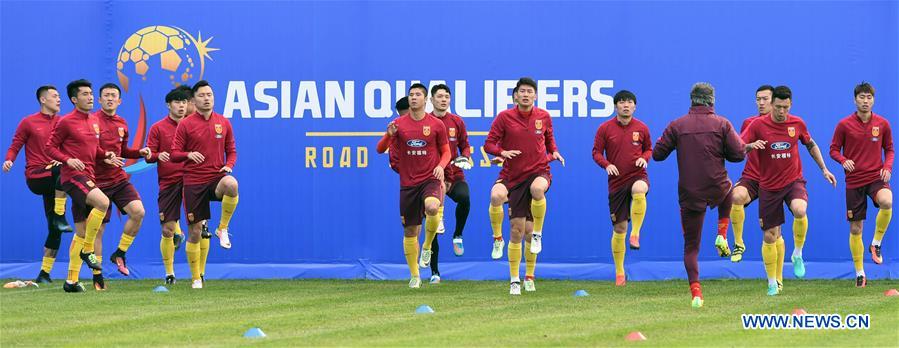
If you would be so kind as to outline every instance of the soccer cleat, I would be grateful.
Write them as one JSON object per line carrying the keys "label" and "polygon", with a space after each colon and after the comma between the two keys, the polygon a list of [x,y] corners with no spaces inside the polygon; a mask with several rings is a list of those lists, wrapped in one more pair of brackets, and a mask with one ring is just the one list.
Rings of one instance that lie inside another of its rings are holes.
{"label": "soccer cleat", "polygon": [[510,295],[520,295],[521,293],[521,282],[519,281],[512,281],[510,285],[510,292],[509,290]]}
{"label": "soccer cleat", "polygon": [[457,256],[461,256],[465,253],[464,252],[463,240],[461,236],[453,239],[452,244],[453,242],[453,250],[455,255]]}
{"label": "soccer cleat", "polygon": [[211,239],[212,235],[209,231],[208,226],[208,220],[204,220],[202,221],[201,222],[201,237],[205,239]]}
{"label": "soccer cleat", "polygon": [[873,244],[869,246],[869,251],[871,254],[872,261],[876,264],[880,265],[882,262],[881,246],[879,245],[873,245]]}
{"label": "soccer cleat", "polygon": [[35,277],[34,283],[40,284],[43,283],[52,283],[52,281],[49,274],[45,271],[41,270],[36,278]]}
{"label": "soccer cleat", "polygon": [[126,262],[125,252],[118,248],[110,257],[111,262],[116,265],[117,269],[122,275],[126,276],[130,276],[130,271],[127,267]]}
{"label": "soccer cleat", "polygon": [[805,277],[806,271],[804,266],[804,262],[801,256],[795,256],[795,255],[791,257],[791,259],[793,264],[793,268],[795,277],[801,279]]}
{"label": "soccer cleat", "polygon": [[184,235],[182,234],[174,234],[173,237],[174,250],[177,251],[179,250],[185,240]]}
{"label": "soccer cleat", "polygon": [[418,277],[412,277],[409,282],[409,288],[417,289],[421,287],[421,279]]}
{"label": "soccer cleat", "polygon": [[536,232],[536,231],[532,233],[530,248],[531,253],[535,254],[539,254],[542,250],[542,232]]}
{"label": "soccer cleat", "polygon": [[63,290],[68,293],[73,293],[84,292],[85,290],[83,286],[78,282],[74,283],[69,283],[67,280],[63,285]]}
{"label": "soccer cleat", "polygon": [[97,258],[94,252],[86,253],[82,252],[79,253],[81,258],[91,269],[98,270],[102,270],[101,261],[99,258]]}
{"label": "soccer cleat", "polygon": [[691,304],[692,308],[701,308],[703,305],[704,301],[702,297],[696,296],[694,297],[693,298]]}
{"label": "soccer cleat", "polygon": [[445,232],[445,228],[444,221],[441,219],[439,222],[439,224],[436,231],[437,234],[444,234]]}
{"label": "soccer cleat", "polygon": [[767,295],[770,296],[775,296],[779,294],[778,288],[777,284],[770,284],[769,282],[767,290]]}
{"label": "soccer cleat", "polygon": [[503,250],[505,245],[504,240],[500,237],[498,238],[494,238],[493,247],[491,255],[492,259],[497,260],[497,259],[501,259],[503,255]]}
{"label": "soccer cleat", "polygon": [[166,285],[173,285],[176,283],[176,279],[174,275],[166,275],[164,283]]}
{"label": "soccer cleat", "polygon": [[204,286],[203,281],[200,279],[193,279],[192,281],[191,288],[194,289],[202,289]]}
{"label": "soccer cleat", "polygon": [[535,282],[535,278],[531,276],[525,276],[525,279],[523,283],[524,288],[526,292],[535,292],[536,290]]}
{"label": "soccer cleat", "polygon": [[743,255],[745,251],[745,246],[739,245],[740,244],[735,244],[733,251],[730,258],[732,262],[737,263],[741,261],[742,261]]}
{"label": "soccer cleat", "polygon": [[639,250],[640,248],[639,239],[639,235],[634,235],[632,233],[629,239],[629,248],[633,250]]}
{"label": "soccer cleat", "polygon": [[51,223],[53,227],[58,231],[64,233],[70,233],[74,231],[71,225],[69,225],[64,216],[53,213],[51,219]]}
{"label": "soccer cleat", "polygon": [[622,274],[620,275],[616,275],[615,280],[615,286],[625,286],[626,284],[626,275]]}
{"label": "soccer cleat", "polygon": [[436,284],[440,284],[441,280],[440,276],[435,274],[430,277],[429,284],[436,285]]}
{"label": "soccer cleat", "polygon": [[725,257],[730,256],[731,252],[727,242],[726,238],[720,235],[719,234],[716,238],[715,243],[715,247],[717,248],[719,256],[721,257]]}
{"label": "soccer cleat", "polygon": [[93,284],[96,291],[105,291],[107,288],[105,284],[105,280],[102,274],[94,274],[93,277]]}
{"label": "soccer cleat", "polygon": [[226,228],[224,229],[216,229],[216,235],[220,240],[220,246],[225,249],[229,249],[231,248],[231,244],[229,236],[228,229]]}
{"label": "soccer cleat", "polygon": [[430,250],[422,249],[420,255],[419,266],[423,268],[428,267],[430,263],[431,259],[432,251]]}
{"label": "soccer cleat", "polygon": [[777,281],[777,293],[780,294],[783,292],[783,283],[781,281]]}
{"label": "soccer cleat", "polygon": [[859,275],[856,279],[856,287],[861,288],[862,288],[866,287],[867,283],[865,275]]}

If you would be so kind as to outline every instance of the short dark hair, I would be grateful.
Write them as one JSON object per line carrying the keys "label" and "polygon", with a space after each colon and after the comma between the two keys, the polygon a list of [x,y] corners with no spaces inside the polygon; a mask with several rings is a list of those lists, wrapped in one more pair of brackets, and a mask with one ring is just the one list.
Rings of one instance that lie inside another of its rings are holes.
{"label": "short dark hair", "polygon": [[182,88],[178,87],[169,91],[165,97],[165,101],[167,104],[173,101],[186,101],[191,98],[191,94],[187,91]]}
{"label": "short dark hair", "polygon": [[46,92],[50,90],[57,90],[55,86],[49,85],[43,85],[38,88],[36,92],[36,96],[38,101],[40,102],[41,96]]}
{"label": "short dark hair", "polygon": [[790,88],[786,86],[782,85],[780,86],[774,87],[772,100],[775,99],[779,99],[783,100],[792,99],[792,93]]}
{"label": "short dark hair", "polygon": [[395,110],[399,111],[400,110],[406,110],[410,108],[409,102],[408,101],[408,97],[405,96],[396,101],[395,106]]}
{"label": "short dark hair", "polygon": [[105,83],[100,87],[99,91],[102,95],[102,91],[106,89],[116,89],[121,97],[121,90],[119,86],[113,83]]}
{"label": "short dark hair", "polygon": [[856,98],[859,94],[864,93],[869,93],[873,96],[875,94],[875,90],[873,86],[869,83],[865,81],[863,81],[855,87],[854,91],[854,95]]}
{"label": "short dark hair", "polygon": [[71,82],[68,84],[66,89],[69,100],[77,96],[78,92],[81,87],[85,87],[92,88],[92,84],[88,80],[84,79],[80,79]]}
{"label": "short dark hair", "polygon": [[199,89],[208,85],[211,89],[211,85],[205,80],[201,80],[196,83],[195,83],[191,89],[192,94],[190,95],[193,97]]}
{"label": "short dark hair", "polygon": [[517,82],[514,90],[516,93],[520,86],[525,85],[533,87],[536,91],[537,87],[537,82],[533,79],[529,77],[521,77]]}
{"label": "short dark hair", "polygon": [[185,84],[182,84],[177,87],[174,89],[184,91],[188,96],[188,98],[192,98],[193,96],[193,91],[191,87]]}
{"label": "short dark hair", "polygon": [[627,100],[633,101],[636,105],[637,101],[635,94],[627,90],[621,90],[614,95],[613,99],[613,103],[616,104],[620,101],[629,101]]}
{"label": "short dark hair", "polygon": [[517,93],[519,88],[517,85],[513,88],[512,93],[513,95]]}
{"label": "short dark hair", "polygon": [[773,86],[766,84],[761,86],[757,89],[756,93],[767,90],[771,91],[773,95],[775,89]]}
{"label": "short dark hair", "polygon": [[449,87],[445,84],[437,84],[431,88],[431,95],[437,94],[435,93],[440,90],[445,90],[448,94],[452,95],[452,93]]}
{"label": "short dark hair", "polygon": [[426,86],[420,83],[416,83],[411,85],[408,91],[410,92],[414,89],[421,89],[426,97],[427,95],[428,97],[428,90]]}

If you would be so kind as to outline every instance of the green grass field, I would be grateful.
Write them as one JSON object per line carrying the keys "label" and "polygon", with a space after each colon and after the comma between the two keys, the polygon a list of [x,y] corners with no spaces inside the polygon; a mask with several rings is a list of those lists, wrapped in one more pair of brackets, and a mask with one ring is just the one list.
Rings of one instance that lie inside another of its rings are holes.
{"label": "green grass field", "polygon": [[[108,281],[109,291],[65,294],[59,280],[50,287],[37,289],[1,289],[0,294],[0,346],[232,346],[236,345],[313,346],[524,346],[638,346],[899,346],[899,297],[884,297],[884,290],[899,287],[899,281],[873,281],[866,289],[855,289],[852,281],[786,281],[784,295],[767,298],[763,280],[704,281],[705,307],[692,310],[685,281],[630,282],[626,288],[616,288],[609,282],[538,280],[536,293],[525,293],[517,297],[508,296],[508,284],[500,281],[450,282],[413,290],[400,281],[285,280],[209,281],[205,290],[191,290],[185,280],[164,294],[150,291],[159,281]],[[741,313],[789,313],[795,308],[804,308],[810,313],[871,314],[870,330],[742,330]],[[250,327],[260,327],[269,337],[261,339],[246,339],[241,336]],[[641,331],[649,340],[639,343],[623,340],[630,331]],[[436,314],[417,315],[413,312],[421,303],[434,307]],[[574,290],[588,290],[589,297],[572,297]]]}

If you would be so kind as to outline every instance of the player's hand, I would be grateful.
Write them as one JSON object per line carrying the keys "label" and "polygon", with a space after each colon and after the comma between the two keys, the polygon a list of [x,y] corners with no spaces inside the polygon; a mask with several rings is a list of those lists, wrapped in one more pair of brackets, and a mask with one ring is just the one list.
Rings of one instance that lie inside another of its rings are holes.
{"label": "player's hand", "polygon": [[227,166],[223,166],[219,171],[219,172],[230,173],[232,172],[232,168],[231,168]]}
{"label": "player's hand", "polygon": [[747,150],[760,150],[764,149],[766,144],[767,144],[767,141],[763,140],[757,140],[757,141],[747,144],[746,143]]}
{"label": "player's hand", "polygon": [[490,160],[490,162],[493,164],[498,165],[504,163],[505,159],[502,157],[495,157]]}
{"label": "player's hand", "polygon": [[521,151],[517,150],[504,150],[506,151],[502,151],[500,155],[504,158],[507,159],[511,159],[515,157],[520,154],[521,154]]}
{"label": "player's hand", "polygon": [[884,169],[883,168],[880,172],[880,176],[883,181],[887,183],[890,181],[891,175],[891,171]]}
{"label": "player's hand", "polygon": [[115,157],[115,156],[111,158],[107,158],[103,159],[103,162],[109,165],[116,167],[123,167],[124,165],[124,160],[123,158]]}
{"label": "player's hand", "polygon": [[397,130],[397,126],[395,121],[392,121],[388,123],[387,132],[388,135],[391,136],[391,137],[396,135]]}
{"label": "player's hand", "polygon": [[9,172],[13,165],[13,162],[8,160],[3,162],[2,169],[5,172]]}
{"label": "player's hand", "polygon": [[67,165],[73,169],[78,170],[76,171],[81,171],[85,169],[85,164],[84,166],[83,162],[76,158],[70,158],[70,159],[66,161]]}
{"label": "player's hand", "polygon": [[197,152],[191,152],[187,154],[187,158],[197,163],[202,163],[205,159],[205,158],[201,153]]}
{"label": "player's hand", "polygon": [[555,161],[556,160],[560,161],[564,168],[565,164],[565,161],[561,154],[557,151],[552,153],[552,157]]}
{"label": "player's hand", "polygon": [[641,157],[636,161],[635,165],[640,168],[647,168],[648,164],[646,160],[645,159]]}
{"label": "player's hand", "polygon": [[146,147],[139,150],[139,154],[140,154],[146,158],[146,159],[150,159],[152,153],[149,147]]}
{"label": "player's hand", "polygon": [[161,162],[168,162],[170,159],[170,154],[167,152],[163,152],[165,151],[158,153],[158,160]]}
{"label": "player's hand", "polygon": [[434,177],[440,181],[443,182],[445,178],[444,177],[444,168],[440,166],[438,166],[434,168],[433,173]]}
{"label": "player's hand", "polygon": [[612,164],[610,164],[606,167],[606,171],[609,176],[618,176],[619,174],[619,172],[616,166]]}
{"label": "player's hand", "polygon": [[823,172],[825,179],[835,187],[836,187],[836,181],[835,177],[829,170],[825,169]]}
{"label": "player's hand", "polygon": [[843,167],[846,172],[850,172],[854,171],[855,168],[854,161],[850,159],[845,160],[842,165]]}
{"label": "player's hand", "polygon": [[53,167],[58,166],[62,164],[61,162],[55,160],[51,160],[50,163],[51,167]]}

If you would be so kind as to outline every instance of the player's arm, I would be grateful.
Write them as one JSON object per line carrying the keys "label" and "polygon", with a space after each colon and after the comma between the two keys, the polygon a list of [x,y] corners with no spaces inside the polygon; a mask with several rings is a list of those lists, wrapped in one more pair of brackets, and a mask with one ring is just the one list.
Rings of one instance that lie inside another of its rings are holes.
{"label": "player's arm", "polygon": [[[136,149],[128,146],[128,141],[131,135],[126,131],[122,139],[121,148],[121,157],[130,159],[134,159],[145,158],[150,152],[149,148]],[[127,128],[127,124],[125,124],[126,130]]]}
{"label": "player's arm", "polygon": [[[155,125],[150,128],[147,141],[147,148],[150,150],[151,154],[146,160],[147,163],[155,163],[160,161],[160,157],[159,150],[160,146],[159,135],[158,127]],[[168,154],[166,154],[161,162],[164,162],[168,160]]]}
{"label": "player's arm", "polygon": [[376,148],[377,153],[383,153],[392,147],[393,142],[397,129],[396,122],[395,120],[388,123],[388,128],[384,135],[379,141]]}
{"label": "player's arm", "polygon": [[188,158],[188,153],[185,148],[186,143],[187,139],[187,127],[183,121],[179,123],[176,129],[175,136],[172,146],[172,152],[170,155],[172,161],[177,163],[186,161]]}
{"label": "player's arm", "polygon": [[834,131],[829,150],[829,154],[831,158],[841,164],[846,172],[852,172],[854,169],[854,161],[843,156],[842,149],[845,145],[845,129],[842,123],[838,123]]}
{"label": "player's arm", "polygon": [[231,173],[235,165],[236,165],[237,155],[235,138],[233,133],[233,129],[230,122],[226,120],[225,124],[227,128],[227,134],[225,135],[224,146],[225,158],[226,162],[224,167],[220,169],[220,172]]}
{"label": "player's arm", "polygon": [[438,164],[433,171],[434,176],[442,183],[444,180],[444,169],[448,164],[451,159],[451,155],[449,143],[447,138],[446,129],[442,122],[438,122],[435,128],[437,141],[440,157]]}
{"label": "player's arm", "polygon": [[669,124],[655,144],[652,151],[652,159],[659,162],[664,161],[676,148],[677,135],[672,123]]}
{"label": "player's arm", "polygon": [[836,185],[836,180],[832,173],[827,168],[820,149],[810,135],[803,124],[802,134],[800,134],[799,139],[806,147],[809,153],[815,162],[822,171],[822,173],[827,181],[835,187]]}
{"label": "player's arm", "polygon": [[471,147],[468,136],[467,131],[466,124],[459,119],[458,126],[459,127],[458,131],[459,131],[457,139],[458,139],[458,148],[461,155],[470,159],[471,159]]}
{"label": "player's arm", "polygon": [[500,113],[494,120],[488,133],[484,146],[484,150],[489,154],[496,156],[503,156],[504,149],[501,148],[500,144],[502,141],[504,134],[504,123]]}
{"label": "player's arm", "polygon": [[891,176],[892,168],[894,160],[894,146],[891,131],[890,125],[885,123],[883,128],[882,135],[882,146],[884,153],[884,164],[881,170],[881,177],[884,182],[889,182]]}
{"label": "player's arm", "polygon": [[605,169],[610,165],[610,162],[606,159],[604,155],[605,149],[605,135],[604,129],[601,125],[597,130],[594,139],[594,146],[592,152],[594,162],[602,168]]}
{"label": "player's arm", "polygon": [[744,145],[743,149],[745,153],[748,153],[755,150],[761,150],[765,148],[767,141],[760,139],[760,137],[756,131],[757,127],[750,126],[741,132],[740,137]]}
{"label": "player's arm", "polygon": [[558,160],[565,167],[565,160],[562,156],[558,150],[554,137],[554,132],[552,124],[551,117],[547,117],[546,120],[547,125],[545,127],[544,136],[546,149],[550,156],[550,161],[554,160]]}
{"label": "player's arm", "polygon": [[27,141],[29,136],[28,128],[24,118],[19,124],[14,134],[12,142],[6,153],[5,160],[2,167],[3,171],[7,172],[11,169],[19,151]]}
{"label": "player's arm", "polygon": [[743,161],[746,155],[745,145],[741,138],[737,134],[733,126],[729,121],[725,120],[725,129],[723,130],[725,133],[725,141],[724,156],[727,161],[734,162],[738,162]]}

